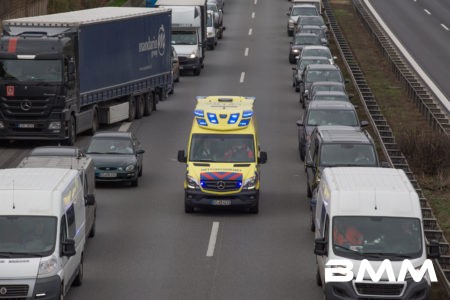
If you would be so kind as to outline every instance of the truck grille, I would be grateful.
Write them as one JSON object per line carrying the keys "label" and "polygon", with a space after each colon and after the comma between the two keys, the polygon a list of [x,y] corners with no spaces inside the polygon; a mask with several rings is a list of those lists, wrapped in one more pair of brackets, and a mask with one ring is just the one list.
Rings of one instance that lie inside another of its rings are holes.
{"label": "truck grille", "polygon": [[389,283],[374,283],[358,282],[354,283],[357,292],[359,295],[363,295],[394,296],[400,296],[403,292],[405,285],[404,283],[397,283],[393,284]]}
{"label": "truck grille", "polygon": [[25,299],[28,293],[29,286],[27,285],[0,285],[0,299]]}
{"label": "truck grille", "polygon": [[51,108],[51,100],[48,98],[35,98],[31,99],[21,98],[15,98],[13,99],[9,98],[1,97],[1,109],[3,113],[6,117],[20,118],[21,117],[45,117],[49,115]]}
{"label": "truck grille", "polygon": [[240,189],[241,183],[241,181],[235,180],[226,180],[228,181],[220,180],[204,180],[206,181],[202,181],[202,188],[205,190],[220,192],[236,191]]}

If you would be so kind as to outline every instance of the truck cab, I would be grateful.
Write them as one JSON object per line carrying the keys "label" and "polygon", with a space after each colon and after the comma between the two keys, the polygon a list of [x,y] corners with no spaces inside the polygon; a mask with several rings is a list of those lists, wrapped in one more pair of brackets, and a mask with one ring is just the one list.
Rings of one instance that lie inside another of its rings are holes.
{"label": "truck cab", "polygon": [[187,152],[181,149],[178,153],[178,161],[186,164],[186,177],[184,182],[185,198],[185,209],[187,213],[193,212],[195,207],[225,207],[234,206],[247,208],[251,213],[259,213],[260,165],[267,161],[267,153],[260,150],[253,107],[254,98],[250,97],[230,96],[209,96],[207,97],[197,97],[197,104],[195,108],[193,121],[188,143]]}

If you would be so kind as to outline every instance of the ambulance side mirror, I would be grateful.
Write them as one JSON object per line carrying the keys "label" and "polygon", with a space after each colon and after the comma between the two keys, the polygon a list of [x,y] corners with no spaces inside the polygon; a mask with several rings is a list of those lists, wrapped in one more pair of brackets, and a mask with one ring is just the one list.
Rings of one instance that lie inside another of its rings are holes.
{"label": "ambulance side mirror", "polygon": [[177,156],[178,162],[185,163],[187,162],[187,158],[185,154],[185,151],[183,150],[179,150],[178,153],[178,158]]}
{"label": "ambulance side mirror", "polygon": [[260,154],[258,161],[259,164],[265,164],[267,161],[267,152],[261,151]]}

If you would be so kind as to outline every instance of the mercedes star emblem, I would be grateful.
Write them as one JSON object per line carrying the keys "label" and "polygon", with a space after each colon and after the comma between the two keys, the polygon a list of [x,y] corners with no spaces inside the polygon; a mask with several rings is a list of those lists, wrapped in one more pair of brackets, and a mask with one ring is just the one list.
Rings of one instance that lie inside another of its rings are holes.
{"label": "mercedes star emblem", "polygon": [[225,182],[223,181],[218,181],[216,185],[217,189],[222,190],[225,188]]}
{"label": "mercedes star emblem", "polygon": [[7,293],[7,288],[5,287],[1,287],[0,290],[0,295],[6,295]]}
{"label": "mercedes star emblem", "polygon": [[29,100],[25,100],[21,102],[20,106],[23,111],[29,111],[31,109],[32,105],[31,101]]}

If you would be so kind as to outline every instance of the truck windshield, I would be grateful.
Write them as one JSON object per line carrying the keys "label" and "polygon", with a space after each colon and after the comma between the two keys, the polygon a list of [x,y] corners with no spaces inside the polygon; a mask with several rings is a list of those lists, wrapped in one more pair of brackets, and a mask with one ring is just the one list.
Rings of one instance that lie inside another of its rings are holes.
{"label": "truck windshield", "polygon": [[195,134],[192,136],[189,160],[193,162],[255,162],[255,157],[254,136],[250,134]]}
{"label": "truck windshield", "polygon": [[308,126],[331,125],[337,125],[352,126],[354,127],[359,126],[357,116],[355,111],[351,110],[333,110],[315,109],[311,109],[309,112],[307,124]]}
{"label": "truck windshield", "polygon": [[196,45],[197,43],[197,35],[196,31],[172,31],[172,45]]}
{"label": "truck windshield", "polygon": [[411,258],[416,258],[422,255],[422,232],[419,218],[386,217],[354,216],[337,216],[333,218],[332,240],[333,250],[335,254],[343,257],[352,258],[356,256],[371,259],[381,260],[385,259],[400,260]]}
{"label": "truck windshield", "polygon": [[334,143],[330,144],[323,144],[320,155],[320,166],[376,166],[377,164],[376,156],[374,146],[371,144],[363,144],[341,143]]}
{"label": "truck windshield", "polygon": [[0,60],[0,80],[7,80],[27,82],[31,81],[36,82],[62,82],[62,64],[60,60],[8,60]]}
{"label": "truck windshield", "polygon": [[49,216],[0,216],[0,258],[9,257],[22,257],[49,256],[54,250],[56,237],[57,223],[57,218]]}

